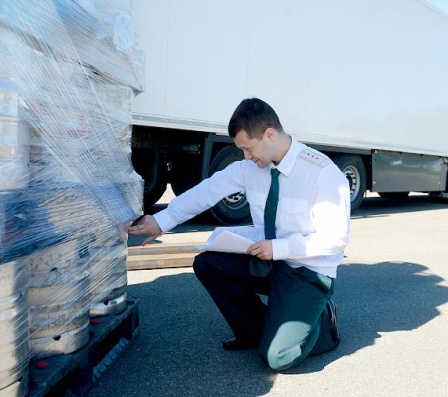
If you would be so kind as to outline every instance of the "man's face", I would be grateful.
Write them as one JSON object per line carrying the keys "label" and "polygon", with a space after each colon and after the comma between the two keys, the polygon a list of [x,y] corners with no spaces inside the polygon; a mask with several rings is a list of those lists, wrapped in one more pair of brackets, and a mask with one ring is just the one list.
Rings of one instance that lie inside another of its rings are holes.
{"label": "man's face", "polygon": [[256,163],[259,168],[263,168],[268,166],[271,163],[273,154],[273,148],[268,136],[267,137],[266,130],[261,140],[254,138],[250,138],[245,130],[241,130],[235,135],[234,142],[237,147],[243,151],[246,160],[250,160]]}

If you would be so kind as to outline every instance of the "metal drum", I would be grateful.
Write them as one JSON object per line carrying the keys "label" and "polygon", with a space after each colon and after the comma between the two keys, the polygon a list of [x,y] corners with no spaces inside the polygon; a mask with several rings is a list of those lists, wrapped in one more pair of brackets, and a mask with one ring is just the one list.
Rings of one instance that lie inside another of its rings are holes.
{"label": "metal drum", "polygon": [[90,253],[90,267],[91,271],[90,280],[90,290],[91,300],[90,315],[94,317],[120,313],[126,308],[127,302],[126,290],[127,286],[127,273],[126,262],[128,249],[126,244],[122,243],[117,243],[111,246],[100,248],[93,248]]}
{"label": "metal drum", "polygon": [[[91,204],[94,198],[83,184],[61,183],[37,183],[33,180],[24,192],[24,206],[33,229],[28,238],[33,244],[33,251],[41,250],[48,247],[57,245],[63,240],[73,240],[81,238],[86,235],[87,225],[98,223],[100,213],[100,209]],[[29,233],[30,226],[23,231]]]}
{"label": "metal drum", "polygon": [[38,358],[74,352],[89,342],[89,307],[88,303],[89,281],[89,264],[84,251],[80,250],[79,241],[73,240],[61,243],[31,255],[29,259],[30,281],[29,295],[30,309],[30,348],[32,356]]}
{"label": "metal drum", "polygon": [[29,369],[28,364],[24,369],[22,373],[20,378],[13,383],[7,386],[3,389],[0,389],[0,397],[22,397],[28,394],[29,388]]}
{"label": "metal drum", "polygon": [[0,396],[23,396],[28,392],[29,379],[28,373],[29,359],[28,334],[28,305],[27,296],[28,280],[26,268],[23,261],[18,260],[0,264],[0,379]]}

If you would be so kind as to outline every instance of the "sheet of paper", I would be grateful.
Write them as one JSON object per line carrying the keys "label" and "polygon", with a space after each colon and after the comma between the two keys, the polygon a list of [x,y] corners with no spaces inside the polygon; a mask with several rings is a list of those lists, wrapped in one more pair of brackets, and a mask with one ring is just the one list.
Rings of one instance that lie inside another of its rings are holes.
{"label": "sheet of paper", "polygon": [[209,238],[206,245],[196,247],[197,249],[205,251],[213,251],[233,253],[247,253],[247,248],[256,241],[258,241],[264,238],[264,231],[257,228],[249,227],[218,227]]}

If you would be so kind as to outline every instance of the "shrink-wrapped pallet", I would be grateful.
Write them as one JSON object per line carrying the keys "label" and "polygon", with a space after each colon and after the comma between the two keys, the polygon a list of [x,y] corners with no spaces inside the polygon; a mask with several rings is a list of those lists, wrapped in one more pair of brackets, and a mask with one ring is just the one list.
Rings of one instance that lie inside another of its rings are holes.
{"label": "shrink-wrapped pallet", "polygon": [[0,322],[0,350],[12,357],[0,366],[0,393],[23,395],[27,391],[28,360],[76,351],[88,343],[90,315],[112,315],[126,306],[126,285],[127,227],[142,211],[142,180],[132,167],[130,146],[132,98],[143,89],[143,56],[137,45],[131,17],[132,1],[35,0],[8,0],[0,3],[0,149],[0,275],[2,284],[8,284],[8,296],[0,296],[0,318],[9,320],[7,326]]}

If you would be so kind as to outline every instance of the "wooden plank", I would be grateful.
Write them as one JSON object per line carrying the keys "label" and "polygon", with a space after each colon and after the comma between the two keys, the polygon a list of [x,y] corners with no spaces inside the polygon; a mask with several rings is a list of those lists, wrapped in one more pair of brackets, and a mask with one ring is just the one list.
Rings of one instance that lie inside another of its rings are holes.
{"label": "wooden plank", "polygon": [[158,269],[162,268],[185,267],[191,267],[193,263],[194,258],[199,252],[193,253],[185,253],[167,254],[145,255],[136,255],[128,256],[127,265],[127,270],[135,270]]}
{"label": "wooden plank", "polygon": [[134,246],[128,247],[128,255],[131,256],[159,254],[164,254],[187,253],[198,253],[199,251],[193,247],[197,245],[202,245],[198,243],[189,243],[156,243],[150,244],[143,246]]}

